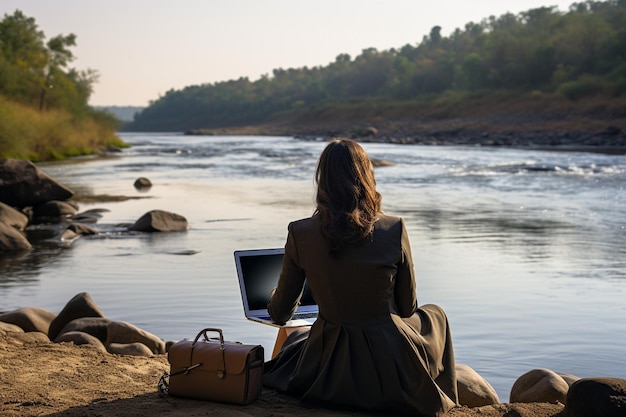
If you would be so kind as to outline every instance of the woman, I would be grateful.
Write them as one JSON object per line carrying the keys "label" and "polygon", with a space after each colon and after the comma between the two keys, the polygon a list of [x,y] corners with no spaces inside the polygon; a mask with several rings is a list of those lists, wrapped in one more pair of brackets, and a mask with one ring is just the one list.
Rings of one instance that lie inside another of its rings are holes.
{"label": "woman", "polygon": [[340,138],[329,143],[320,157],[316,171],[317,193],[317,207],[312,217],[290,223],[280,279],[268,305],[273,320],[281,324],[289,320],[295,310],[306,279],[319,306],[319,316],[308,332],[301,332],[299,337],[290,336],[279,354],[266,364],[264,382],[266,386],[300,397],[304,401],[415,415],[440,416],[458,403],[453,349],[445,312],[435,305],[427,305],[417,308],[416,287],[409,241],[403,220],[398,217],[386,216],[381,209],[381,195],[377,192],[372,163],[362,147],[354,141]]}

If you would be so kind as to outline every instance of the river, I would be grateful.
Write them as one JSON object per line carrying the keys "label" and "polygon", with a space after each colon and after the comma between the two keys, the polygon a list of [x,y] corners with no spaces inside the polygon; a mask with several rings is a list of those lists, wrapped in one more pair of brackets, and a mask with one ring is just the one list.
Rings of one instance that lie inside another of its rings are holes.
{"label": "river", "polygon": [[[582,377],[597,376],[626,377],[626,156],[594,153],[534,151],[505,148],[423,146],[364,143],[369,156],[394,163],[375,170],[386,213],[404,216],[412,245],[420,304],[433,303],[443,306],[449,317],[457,361],[472,366],[494,386],[502,402],[508,400],[510,388],[517,377],[534,368],[545,368]],[[179,134],[120,134],[132,147],[105,157],[88,157],[39,165],[44,171],[79,194],[126,196],[128,200],[81,203],[80,211],[97,208],[107,209],[95,227],[101,234],[64,245],[53,239],[43,239],[27,254],[0,257],[0,311],[31,305],[57,312],[78,292],[88,292],[108,318],[130,322],[168,341],[192,337],[203,327],[221,327],[228,339],[261,344],[271,353],[276,329],[247,321],[243,315],[233,258],[233,250],[283,246],[289,220],[310,216],[314,206],[314,168],[325,142],[284,137],[186,136]],[[183,233],[129,234],[119,224],[131,223],[153,208],[171,211],[187,217],[191,228]],[[148,177],[154,185],[146,192],[132,187],[136,177]],[[30,236],[42,235],[43,231],[33,229]]]}

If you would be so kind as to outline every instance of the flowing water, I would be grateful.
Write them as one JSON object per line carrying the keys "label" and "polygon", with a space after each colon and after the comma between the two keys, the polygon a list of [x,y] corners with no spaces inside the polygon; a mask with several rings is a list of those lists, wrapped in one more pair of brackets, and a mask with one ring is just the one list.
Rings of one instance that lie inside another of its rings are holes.
{"label": "flowing water", "polygon": [[[529,370],[542,367],[583,377],[596,376],[626,377],[626,156],[474,147],[436,147],[384,144],[363,144],[372,158],[390,161],[395,165],[375,168],[385,212],[405,217],[412,246],[420,303],[437,303],[448,312],[457,361],[472,366],[492,384],[504,402],[515,379]],[[98,208],[107,209],[95,226],[102,233],[61,245],[44,226],[30,231],[30,238],[42,238],[30,253],[0,257],[0,311],[35,305],[57,313],[77,292],[89,292],[108,318],[130,322],[168,341],[192,337],[203,327],[222,327],[228,339],[261,344],[271,353],[276,329],[244,320],[233,258],[233,250],[283,246],[288,221],[312,215],[314,200],[313,175],[317,158],[326,142],[279,137],[192,136],[155,134],[121,134],[132,147],[104,158],[82,158],[40,166],[44,171],[80,194],[127,196],[128,200],[81,204],[81,211]],[[191,230],[179,233],[129,234],[119,224],[131,223],[153,208],[171,211],[187,217]],[[132,182],[144,175],[154,184],[147,192],[136,191]]]}

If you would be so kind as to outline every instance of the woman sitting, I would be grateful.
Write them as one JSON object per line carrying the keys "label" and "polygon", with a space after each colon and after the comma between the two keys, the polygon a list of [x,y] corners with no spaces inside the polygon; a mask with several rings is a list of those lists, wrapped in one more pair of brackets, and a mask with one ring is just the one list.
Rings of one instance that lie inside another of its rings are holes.
{"label": "woman sitting", "polygon": [[317,193],[317,207],[313,216],[289,224],[281,277],[268,306],[273,320],[282,324],[290,319],[296,308],[306,280],[319,307],[319,316],[310,329],[293,333],[275,358],[266,363],[264,382],[266,386],[301,398],[304,402],[327,404],[414,415],[441,416],[458,402],[453,348],[446,316],[442,309],[434,305],[417,306],[416,285],[408,235],[402,218],[385,215],[381,209],[381,195],[377,192],[372,163],[362,147],[354,141],[340,138],[329,143],[320,157],[316,171]]}

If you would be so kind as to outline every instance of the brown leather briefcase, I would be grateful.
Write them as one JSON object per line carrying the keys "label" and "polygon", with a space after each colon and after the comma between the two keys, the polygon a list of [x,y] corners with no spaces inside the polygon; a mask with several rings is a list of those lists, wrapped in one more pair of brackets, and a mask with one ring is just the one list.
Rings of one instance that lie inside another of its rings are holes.
{"label": "brown leather briefcase", "polygon": [[[168,358],[170,365],[170,373],[163,376],[159,382],[159,393],[164,394],[169,394],[173,396],[238,404],[247,404],[255,400],[260,394],[262,387],[262,379],[264,359],[264,348],[260,345],[248,345],[237,342],[225,342],[221,329],[213,328],[206,328],[199,332],[194,341],[186,340],[181,341],[171,346],[168,352]],[[215,332],[219,334],[219,339],[208,338],[207,332]],[[169,383],[165,380],[169,376]]]}

